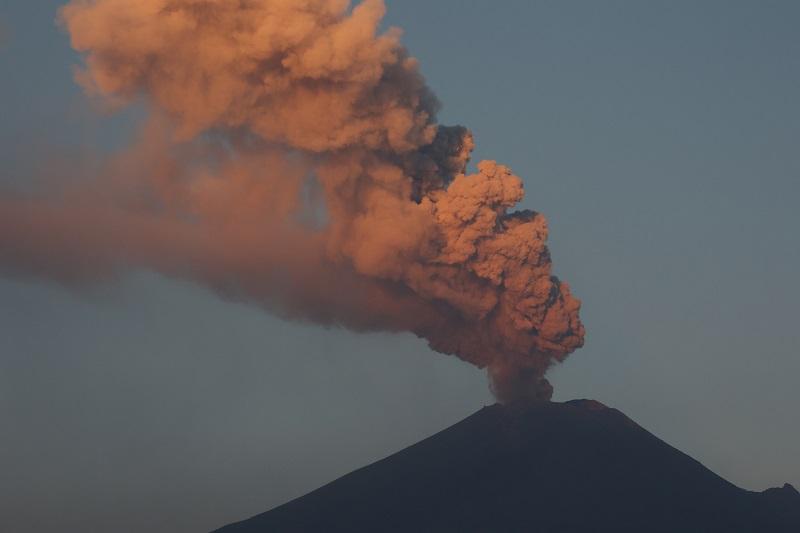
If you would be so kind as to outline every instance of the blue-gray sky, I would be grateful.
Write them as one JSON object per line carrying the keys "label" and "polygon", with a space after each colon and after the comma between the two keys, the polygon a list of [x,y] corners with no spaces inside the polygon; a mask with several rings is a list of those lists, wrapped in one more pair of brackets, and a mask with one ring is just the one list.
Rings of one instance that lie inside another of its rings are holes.
{"label": "blue-gray sky", "polygon": [[[525,206],[547,214],[555,270],[582,300],[587,344],[551,374],[557,398],[591,397],[621,409],[648,429],[737,484],[753,490],[800,480],[800,421],[796,391],[800,366],[796,302],[800,301],[800,217],[794,205],[799,192],[800,38],[796,30],[800,7],[795,2],[481,2],[388,0],[387,24],[404,28],[404,40],[444,105],[440,122],[469,125],[477,139],[476,159],[491,158],[509,165],[526,180]],[[36,280],[0,279],[0,425],[6,429],[0,448],[0,528],[19,532],[92,531],[202,531],[262,511],[443,428],[491,401],[482,372],[456,359],[432,353],[423,342],[407,335],[359,334],[283,322],[247,305],[224,301],[194,284],[142,272],[119,283],[79,291]],[[72,81],[71,67],[79,60],[53,21],[59,1],[4,0],[0,12],[0,179],[19,185],[42,168],[44,154],[71,154],[114,146],[130,135],[136,116],[99,117]]]}

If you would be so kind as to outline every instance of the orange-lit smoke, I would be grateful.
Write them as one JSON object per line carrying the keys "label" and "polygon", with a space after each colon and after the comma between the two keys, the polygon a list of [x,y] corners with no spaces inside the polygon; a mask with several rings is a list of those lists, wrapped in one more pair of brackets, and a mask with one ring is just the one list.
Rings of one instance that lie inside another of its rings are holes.
{"label": "orange-lit smoke", "polygon": [[381,0],[366,0],[353,8],[344,0],[73,0],[61,10],[61,20],[87,64],[76,76],[87,92],[117,106],[144,101],[152,114],[136,143],[104,164],[99,176],[42,197],[0,197],[0,267],[7,271],[51,277],[68,282],[94,281],[137,266],[203,282],[228,297],[252,301],[280,315],[361,330],[410,331],[426,339],[432,348],[489,369],[493,390],[500,401],[550,398],[551,388],[543,377],[548,367],[582,345],[584,330],[578,316],[580,303],[551,272],[545,217],[534,212],[507,212],[523,198],[522,182],[506,167],[487,160],[477,164],[477,174],[464,174],[474,142],[468,129],[436,125],[437,100],[425,84],[416,62],[399,43],[399,30],[376,33],[385,9]]}

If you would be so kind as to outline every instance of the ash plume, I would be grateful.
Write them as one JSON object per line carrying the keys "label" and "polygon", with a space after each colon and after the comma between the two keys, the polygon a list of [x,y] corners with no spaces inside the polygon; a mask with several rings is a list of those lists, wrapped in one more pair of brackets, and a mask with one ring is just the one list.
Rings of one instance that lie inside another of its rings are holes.
{"label": "ash plume", "polygon": [[144,101],[150,115],[135,142],[103,162],[96,175],[66,180],[35,195],[0,195],[0,268],[9,274],[44,276],[68,283],[85,283],[113,277],[130,268],[145,268],[198,281],[228,297],[254,302],[282,316],[357,330],[409,331],[427,340],[433,349],[488,369],[494,393],[501,402],[549,399],[553,390],[544,376],[548,368],[583,344],[584,329],[578,317],[580,303],[551,272],[545,217],[530,211],[509,212],[523,197],[522,181],[507,167],[492,161],[478,162],[476,174],[465,174],[474,140],[466,127],[437,125],[435,117],[439,104],[419,72],[418,63],[400,43],[400,30],[377,31],[385,10],[381,0],[366,0],[354,6],[343,0],[73,0],[60,11],[60,19],[86,64],[75,76],[88,94],[115,108]]}

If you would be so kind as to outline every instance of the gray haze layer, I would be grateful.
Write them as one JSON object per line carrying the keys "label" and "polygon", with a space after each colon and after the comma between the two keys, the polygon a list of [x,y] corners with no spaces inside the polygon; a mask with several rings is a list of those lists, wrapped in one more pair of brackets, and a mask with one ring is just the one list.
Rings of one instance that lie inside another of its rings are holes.
{"label": "gray haze layer", "polygon": [[[793,2],[484,2],[389,0],[387,23],[405,28],[405,41],[444,104],[441,122],[468,124],[479,140],[475,159],[496,158],[527,180],[526,206],[547,214],[557,271],[582,300],[588,343],[551,375],[557,398],[592,397],[614,406],[729,479],[751,490],[800,480],[800,427],[796,391],[800,367],[796,301],[800,301],[799,174],[800,6]],[[174,533],[205,530],[262,511],[433,433],[492,401],[482,372],[458,360],[433,353],[411,336],[360,335],[279,321],[254,308],[224,301],[196,286],[142,272],[119,284],[77,292],[39,281],[0,279],[0,498],[0,530],[17,532],[96,531]],[[79,61],[54,23],[58,1],[3,0],[0,11],[0,181],[22,185],[42,170],[44,153],[63,155],[64,164],[85,151],[113,148],[130,133],[138,114],[102,118],[72,82],[70,67]]]}

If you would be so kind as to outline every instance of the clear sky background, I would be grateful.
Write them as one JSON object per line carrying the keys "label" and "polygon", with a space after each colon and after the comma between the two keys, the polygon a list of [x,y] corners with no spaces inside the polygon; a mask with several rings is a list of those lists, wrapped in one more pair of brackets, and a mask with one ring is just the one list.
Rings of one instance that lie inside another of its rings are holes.
{"label": "clear sky background", "polygon": [[[800,3],[790,1],[552,2],[526,1],[388,0],[387,24],[404,27],[406,43],[444,105],[440,122],[469,125],[477,139],[475,159],[497,159],[526,179],[525,205],[548,215],[555,270],[584,302],[582,315],[588,331],[586,345],[551,374],[558,400],[589,396],[620,409],[649,430],[742,487],[759,490],[786,482],[800,485],[799,349],[800,189],[800,32]],[[455,359],[434,353],[410,335],[360,334],[280,321],[253,307],[222,300],[199,286],[141,271],[120,283],[76,291],[38,280],[0,279],[0,531],[30,532],[95,531],[174,533],[206,530],[260,512],[432,434],[491,402],[484,373]],[[62,156],[115,146],[129,135],[138,115],[97,116],[72,81],[70,67],[79,61],[53,20],[60,0],[1,0],[0,5],[0,182],[21,184],[36,174],[48,153]]]}

